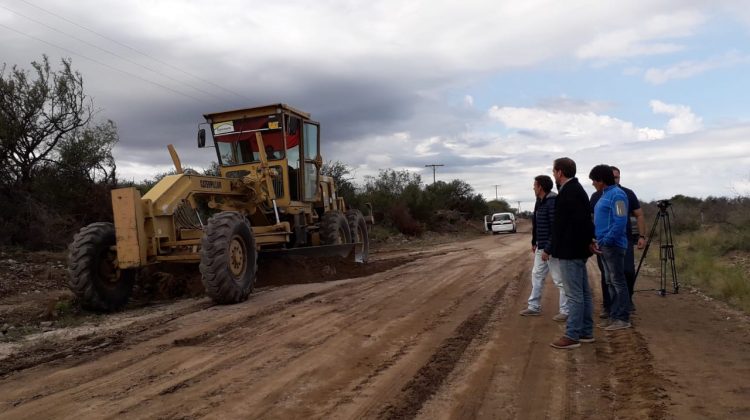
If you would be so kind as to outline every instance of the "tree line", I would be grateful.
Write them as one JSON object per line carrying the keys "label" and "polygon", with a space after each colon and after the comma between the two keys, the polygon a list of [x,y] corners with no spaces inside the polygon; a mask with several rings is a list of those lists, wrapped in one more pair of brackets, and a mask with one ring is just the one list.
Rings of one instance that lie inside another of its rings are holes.
{"label": "tree line", "polygon": [[[112,120],[96,120],[97,111],[91,98],[85,93],[83,76],[72,67],[71,60],[63,58],[58,68],[54,68],[45,54],[41,60],[32,62],[30,70],[5,64],[0,67],[0,246],[20,246],[30,249],[52,249],[64,247],[79,228],[94,221],[112,221],[110,192],[112,188],[134,184],[118,180],[115,160],[111,151],[119,140],[117,126]],[[504,200],[487,202],[466,182],[459,180],[424,185],[419,174],[389,169],[381,171],[378,176],[366,177],[363,186],[354,183],[352,168],[340,162],[324,164],[323,173],[335,177],[339,192],[353,208],[364,208],[367,203],[371,204],[379,221],[409,235],[419,235],[426,229],[438,228],[440,224],[453,223],[458,218],[476,217],[495,211],[507,211],[511,208]],[[164,173],[135,185],[143,194],[168,172]],[[213,175],[219,173],[215,164],[202,173]]]}
{"label": "tree line", "polygon": [[30,70],[4,64],[0,68],[0,204],[0,245],[20,245],[31,249],[54,248],[66,243],[74,231],[81,226],[97,220],[112,220],[109,190],[117,184],[116,165],[111,151],[119,139],[115,123],[110,120],[99,121],[95,119],[96,112],[91,99],[85,94],[82,74],[73,70],[70,59],[62,59],[60,68],[53,69],[46,55],[41,60],[32,62]]}
{"label": "tree line", "polygon": [[457,179],[448,182],[438,181],[428,185],[423,184],[419,174],[403,170],[384,169],[378,175],[365,177],[363,185],[354,182],[353,169],[344,163],[336,161],[327,163],[322,169],[322,173],[333,177],[338,188],[338,192],[350,206],[361,209],[365,208],[368,202],[373,207],[376,219],[380,222],[393,227],[402,233],[409,235],[419,235],[425,230],[440,230],[447,225],[453,224],[460,219],[479,219],[488,214],[511,211],[509,204],[503,200],[493,200],[488,202],[465,181]]}

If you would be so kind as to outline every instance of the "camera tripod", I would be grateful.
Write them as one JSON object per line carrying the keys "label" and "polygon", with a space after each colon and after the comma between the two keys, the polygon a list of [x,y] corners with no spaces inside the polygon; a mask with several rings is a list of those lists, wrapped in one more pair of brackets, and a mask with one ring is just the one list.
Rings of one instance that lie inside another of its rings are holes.
{"label": "camera tripod", "polygon": [[653,290],[658,291],[661,296],[666,296],[667,292],[666,288],[667,284],[667,265],[669,264],[672,279],[673,293],[676,294],[679,292],[679,284],[676,270],[673,240],[669,213],[666,211],[671,204],[667,199],[656,202],[659,209],[651,229],[639,263],[635,276],[636,280],[661,220],[661,228],[659,229],[660,259],[660,285],[659,289],[642,289],[637,291],[646,291]]}

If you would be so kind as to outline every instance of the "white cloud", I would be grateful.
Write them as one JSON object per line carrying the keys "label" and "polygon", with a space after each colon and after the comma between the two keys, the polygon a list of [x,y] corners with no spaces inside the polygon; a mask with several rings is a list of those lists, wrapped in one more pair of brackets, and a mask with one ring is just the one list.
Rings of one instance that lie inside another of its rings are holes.
{"label": "white cloud", "polygon": [[684,46],[667,40],[686,37],[690,35],[706,20],[702,13],[692,10],[684,10],[647,17],[638,22],[632,22],[624,27],[615,24],[613,29],[597,35],[590,41],[577,50],[577,57],[585,59],[598,59],[609,60],[630,57],[670,53],[682,50]]}
{"label": "white cloud", "polygon": [[537,138],[543,138],[547,142],[551,141],[560,142],[566,145],[568,150],[573,151],[586,147],[601,146],[624,141],[642,141],[663,138],[665,134],[663,130],[635,126],[633,123],[621,120],[617,118],[592,112],[576,112],[554,111],[538,108],[501,107],[493,106],[489,111],[490,117],[504,124],[506,127],[516,129],[522,132],[535,133]]}
{"label": "white cloud", "polygon": [[566,95],[562,95],[557,97],[541,99],[538,105],[541,108],[552,111],[557,111],[573,113],[582,113],[587,112],[600,113],[612,107],[612,103],[602,101],[580,100],[582,99],[571,98]]}
{"label": "white cloud", "polygon": [[656,100],[651,100],[650,105],[653,112],[657,114],[663,114],[673,116],[668,121],[666,130],[668,134],[683,134],[690,133],[701,130],[703,126],[702,118],[694,114],[689,107],[682,105],[675,105],[669,104]]}
{"label": "white cloud", "polygon": [[[377,173],[378,169],[422,168],[425,163],[446,163],[438,171],[438,179],[464,178],[488,197],[494,197],[493,184],[503,184],[500,194],[514,201],[531,199],[530,178],[539,173],[548,173],[552,158],[567,154],[579,161],[581,170],[602,162],[618,163],[634,188],[648,199],[680,193],[706,195],[705,190],[732,178],[710,168],[748,166],[746,139],[750,136],[750,125],[736,130],[703,130],[703,121],[685,106],[652,101],[651,110],[669,117],[663,126],[651,127],[611,115],[614,101],[628,96],[636,104],[649,100],[637,87],[624,93],[601,82],[587,64],[626,60],[624,74],[643,74],[654,84],[707,71],[732,60],[726,56],[661,68],[649,61],[654,55],[682,51],[687,55],[718,8],[714,3],[679,0],[635,0],[626,2],[556,1],[491,2],[487,1],[441,2],[384,0],[377,2],[325,0],[313,3],[297,0],[278,3],[238,0],[225,0],[209,8],[197,0],[177,0],[118,2],[110,0],[65,2],[41,0],[33,2],[237,93],[238,97],[94,36],[18,1],[11,6],[61,27],[171,75],[222,95],[221,99],[209,98],[171,80],[155,79],[201,98],[196,102],[74,56],[74,66],[82,71],[88,92],[120,128],[121,140],[117,150],[118,167],[125,174],[146,173],[149,178],[171,162],[163,145],[175,142],[185,162],[214,158],[213,150],[191,151],[200,114],[282,100],[311,112],[323,125],[325,159],[340,160],[355,167],[359,176]],[[54,62],[67,53],[0,28],[3,62],[24,64],[48,52]],[[117,62],[78,43],[0,10],[2,23],[118,67]],[[598,101],[561,97],[539,100],[567,91],[594,96]],[[530,68],[533,77],[504,78],[504,71]],[[488,91],[459,96],[488,79],[495,83]],[[493,100],[504,101],[484,114],[475,107]],[[721,5],[732,3],[748,17],[746,1],[721,0]],[[693,89],[692,101],[700,101],[701,89]],[[533,76],[543,72],[548,78],[542,82]],[[705,173],[719,174],[707,183]],[[745,115],[714,116],[741,119]],[[622,115],[639,115],[628,108]],[[679,186],[663,180],[680,179]]]}
{"label": "white cloud", "polygon": [[730,52],[721,56],[715,57],[700,61],[689,60],[681,62],[671,66],[662,68],[649,68],[645,73],[644,77],[646,81],[652,84],[662,84],[671,80],[680,79],[687,79],[708,71],[720,68],[728,67],[743,63],[750,62],[750,57],[742,55],[736,52]]}

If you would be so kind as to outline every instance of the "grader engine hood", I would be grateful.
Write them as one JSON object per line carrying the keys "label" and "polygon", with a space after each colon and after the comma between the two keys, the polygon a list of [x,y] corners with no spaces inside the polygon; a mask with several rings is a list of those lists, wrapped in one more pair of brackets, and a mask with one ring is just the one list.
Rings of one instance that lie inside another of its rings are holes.
{"label": "grader engine hood", "polygon": [[134,187],[112,190],[113,213],[117,242],[118,267],[123,269],[143,266],[149,261],[149,257],[157,255],[160,241],[166,241],[174,243],[180,239],[178,233],[182,229],[200,230],[205,222],[197,211],[199,207],[198,200],[203,200],[209,208],[232,208],[252,213],[257,206],[254,202],[247,200],[247,188],[238,180],[215,177],[179,174],[166,176],[142,197]]}

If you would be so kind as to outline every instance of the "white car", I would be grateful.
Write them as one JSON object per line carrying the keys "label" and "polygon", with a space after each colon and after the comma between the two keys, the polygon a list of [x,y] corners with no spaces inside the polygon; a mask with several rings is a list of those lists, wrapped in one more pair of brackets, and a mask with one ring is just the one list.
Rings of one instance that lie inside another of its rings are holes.
{"label": "white car", "polygon": [[516,221],[514,213],[505,213],[494,213],[488,221],[486,216],[485,218],[486,226],[488,230],[492,232],[492,234],[496,234],[504,232],[516,233]]}

